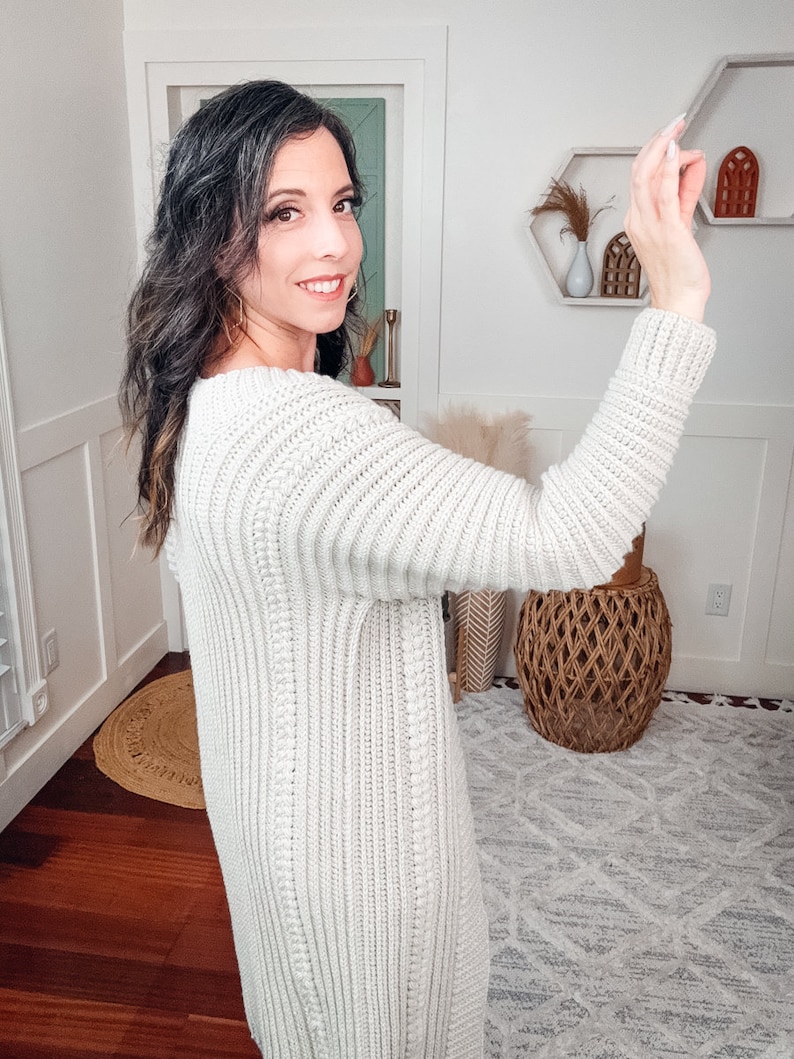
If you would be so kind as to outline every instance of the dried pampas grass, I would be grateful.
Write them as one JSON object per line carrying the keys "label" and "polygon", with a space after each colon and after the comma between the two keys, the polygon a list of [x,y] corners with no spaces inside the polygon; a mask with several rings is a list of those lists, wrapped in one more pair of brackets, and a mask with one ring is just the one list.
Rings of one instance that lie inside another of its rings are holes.
{"label": "dried pampas grass", "polygon": [[455,452],[519,477],[528,477],[531,448],[529,440],[530,417],[525,412],[513,411],[488,416],[469,406],[458,406],[447,410],[429,426],[428,435],[439,444]]}
{"label": "dried pampas grass", "polygon": [[357,355],[366,358],[370,356],[380,336],[383,319],[382,315],[376,320],[374,324],[367,322],[366,329],[361,341],[360,349]]}
{"label": "dried pampas grass", "polygon": [[585,191],[581,184],[577,192],[567,181],[552,179],[550,188],[544,201],[530,211],[534,217],[544,213],[557,212],[562,213],[567,222],[560,232],[560,237],[570,233],[580,242],[586,241],[593,222],[600,213],[611,208],[611,200],[593,213]]}

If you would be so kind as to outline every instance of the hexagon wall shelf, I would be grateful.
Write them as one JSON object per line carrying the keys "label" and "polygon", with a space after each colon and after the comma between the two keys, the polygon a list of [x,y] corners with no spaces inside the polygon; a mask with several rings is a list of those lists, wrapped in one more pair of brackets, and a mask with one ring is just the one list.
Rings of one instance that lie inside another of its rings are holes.
{"label": "hexagon wall shelf", "polygon": [[[704,148],[709,165],[704,192],[699,203],[700,212],[707,223],[713,225],[794,225],[794,121],[791,101],[794,97],[794,54],[782,53],[723,57],[717,65],[688,110],[688,125],[681,139],[683,145]],[[715,202],[717,175],[724,157],[738,146],[744,146],[755,154],[761,167],[755,217],[715,217]]]}
{"label": "hexagon wall shelf", "polygon": [[576,190],[580,185],[585,189],[591,209],[595,211],[611,199],[611,208],[601,213],[594,221],[588,241],[588,251],[595,279],[592,293],[588,297],[576,298],[566,295],[565,280],[576,249],[574,237],[566,234],[561,241],[559,233],[566,222],[561,214],[543,214],[532,218],[526,229],[528,238],[538,253],[541,264],[561,302],[567,305],[590,306],[638,306],[647,301],[647,285],[641,276],[641,296],[637,298],[602,297],[600,293],[601,269],[604,251],[611,239],[623,229],[623,221],[628,205],[630,171],[632,162],[639,149],[635,147],[619,148],[591,147],[570,150],[554,177],[569,182]]}

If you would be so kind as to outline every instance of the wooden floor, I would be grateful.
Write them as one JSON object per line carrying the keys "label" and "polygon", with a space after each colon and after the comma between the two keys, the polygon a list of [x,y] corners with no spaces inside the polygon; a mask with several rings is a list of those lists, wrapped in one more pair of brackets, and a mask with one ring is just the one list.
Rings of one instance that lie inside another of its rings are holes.
{"label": "wooden floor", "polygon": [[[0,836],[0,1056],[4,1059],[172,1059],[240,1059],[259,1056],[245,1023],[226,902],[206,813],[160,803],[125,791],[97,770],[89,739]],[[168,655],[147,680],[186,668],[186,655]]]}

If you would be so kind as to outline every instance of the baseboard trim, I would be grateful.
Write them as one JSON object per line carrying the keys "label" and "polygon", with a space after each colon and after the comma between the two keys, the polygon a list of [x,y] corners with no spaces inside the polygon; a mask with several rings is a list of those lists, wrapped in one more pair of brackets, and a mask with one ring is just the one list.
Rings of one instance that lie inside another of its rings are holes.
{"label": "baseboard trim", "polygon": [[46,731],[39,742],[32,742],[25,755],[12,764],[7,764],[12,744],[5,750],[5,760],[0,762],[0,831],[7,826],[116,707],[168,651],[166,624],[162,623],[136,648],[130,652],[116,670],[83,700],[71,709],[56,726]]}
{"label": "baseboard trim", "polygon": [[794,697],[794,666],[790,665],[752,662],[730,659],[706,658],[674,654],[666,685],[670,689],[702,693],[715,693],[736,696],[776,699],[790,699]]}

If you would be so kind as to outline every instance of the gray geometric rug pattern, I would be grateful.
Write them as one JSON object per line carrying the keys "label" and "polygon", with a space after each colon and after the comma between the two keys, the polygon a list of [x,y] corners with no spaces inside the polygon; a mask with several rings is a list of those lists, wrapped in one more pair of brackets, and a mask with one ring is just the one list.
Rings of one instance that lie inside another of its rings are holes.
{"label": "gray geometric rug pattern", "polygon": [[581,755],[542,740],[529,726],[520,691],[501,686],[480,694],[464,695],[457,707],[478,837],[485,899],[490,922],[492,959],[486,1037],[487,1059],[679,1059],[794,1059],[794,704],[782,699],[770,710],[691,702],[684,695],[667,694],[639,743],[615,754]]}

